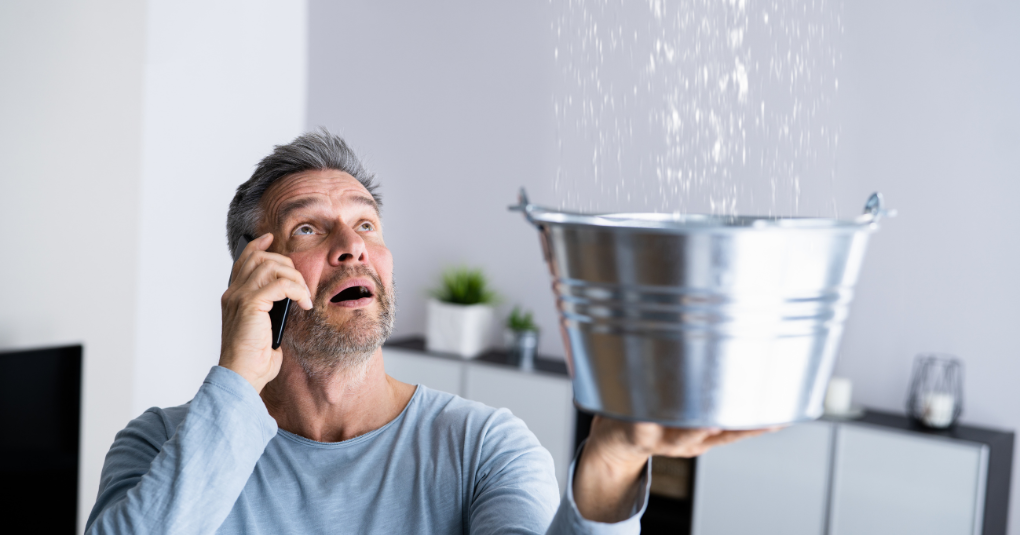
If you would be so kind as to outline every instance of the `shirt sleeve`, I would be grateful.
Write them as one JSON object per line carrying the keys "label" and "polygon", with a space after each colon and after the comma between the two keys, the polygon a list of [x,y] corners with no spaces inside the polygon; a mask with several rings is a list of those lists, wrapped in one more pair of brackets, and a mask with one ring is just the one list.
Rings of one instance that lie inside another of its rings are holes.
{"label": "shirt sleeve", "polygon": [[584,519],[578,509],[572,492],[574,473],[583,443],[575,455],[569,470],[568,484],[558,510],[547,532],[549,534],[591,534],[606,535],[639,534],[641,530],[640,520],[646,508],[650,491],[651,473],[651,463],[647,461],[639,486],[644,490],[638,493],[637,501],[632,505],[630,517],[617,523],[605,523]]}
{"label": "shirt sleeve", "polygon": [[161,410],[151,408],[118,433],[107,455],[102,472],[98,498],[86,525],[86,534],[125,533],[214,533],[226,519],[270,440],[276,435],[277,425],[254,388],[241,376],[226,368],[214,366],[191,403],[183,422],[174,430]]}
{"label": "shirt sleeve", "polygon": [[[582,518],[574,500],[571,483],[567,484],[563,499],[559,501],[552,457],[522,421],[502,409],[495,413],[485,427],[469,513],[469,533],[474,534],[604,534],[608,535],[640,533],[640,518],[645,509],[650,488],[650,465],[646,465],[646,470],[639,483],[643,489],[632,508],[631,517],[618,523],[602,523]],[[572,482],[577,460],[576,454],[569,471],[568,482]]]}

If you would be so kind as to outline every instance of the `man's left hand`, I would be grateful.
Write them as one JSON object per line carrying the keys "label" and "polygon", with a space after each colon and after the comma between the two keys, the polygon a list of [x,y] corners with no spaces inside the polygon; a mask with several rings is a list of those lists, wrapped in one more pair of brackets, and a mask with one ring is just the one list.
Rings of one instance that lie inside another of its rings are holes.
{"label": "man's left hand", "polygon": [[601,522],[617,522],[628,518],[641,489],[637,484],[650,456],[691,457],[697,456],[714,447],[779,429],[775,428],[741,431],[726,431],[718,429],[699,429],[673,428],[651,423],[636,423],[595,416],[590,435],[578,460],[573,485],[575,503],[584,518]]}

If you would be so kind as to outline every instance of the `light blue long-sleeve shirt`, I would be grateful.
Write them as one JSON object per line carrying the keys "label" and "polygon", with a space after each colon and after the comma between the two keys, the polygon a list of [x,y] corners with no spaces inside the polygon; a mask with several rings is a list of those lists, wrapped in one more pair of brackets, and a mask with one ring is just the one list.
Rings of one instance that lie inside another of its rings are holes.
{"label": "light blue long-sleeve shirt", "polygon": [[337,443],[316,442],[279,429],[255,390],[237,373],[215,366],[190,404],[166,409],[149,409],[117,435],[104,464],[98,498],[88,520],[86,533],[390,533],[637,533],[647,497],[648,472],[632,517],[614,525],[583,520],[575,506],[570,483],[561,503],[551,457],[523,422],[504,409],[495,409],[420,385],[405,409],[395,420],[365,435]]}

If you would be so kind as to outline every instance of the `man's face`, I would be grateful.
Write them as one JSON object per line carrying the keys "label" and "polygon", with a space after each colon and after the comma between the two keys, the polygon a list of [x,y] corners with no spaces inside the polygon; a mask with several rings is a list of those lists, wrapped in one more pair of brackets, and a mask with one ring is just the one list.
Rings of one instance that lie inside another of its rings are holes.
{"label": "man's face", "polygon": [[293,307],[283,340],[307,370],[320,364],[330,368],[345,363],[345,357],[355,355],[366,358],[380,345],[392,328],[394,305],[393,300],[392,257],[384,242],[378,208],[368,191],[352,175],[336,170],[316,170],[291,175],[273,184],[262,197],[262,204],[266,218],[261,232],[273,232],[274,239],[270,250],[290,257],[312,291],[313,310],[308,312]]}

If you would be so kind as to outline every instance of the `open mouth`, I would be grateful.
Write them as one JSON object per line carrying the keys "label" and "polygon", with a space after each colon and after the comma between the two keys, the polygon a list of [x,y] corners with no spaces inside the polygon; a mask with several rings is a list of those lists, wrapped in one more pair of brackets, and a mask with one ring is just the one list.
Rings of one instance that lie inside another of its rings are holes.
{"label": "open mouth", "polygon": [[331,299],[331,303],[340,303],[348,301],[356,301],[360,299],[373,297],[372,291],[367,286],[351,286],[341,291]]}

